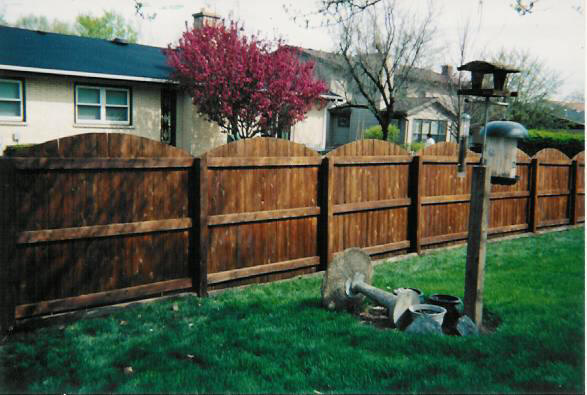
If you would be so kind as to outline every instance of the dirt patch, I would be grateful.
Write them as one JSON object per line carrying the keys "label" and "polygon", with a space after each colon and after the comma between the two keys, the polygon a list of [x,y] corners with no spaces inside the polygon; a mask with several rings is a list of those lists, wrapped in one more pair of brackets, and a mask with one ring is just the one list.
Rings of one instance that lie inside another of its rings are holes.
{"label": "dirt patch", "polygon": [[380,306],[368,306],[362,311],[358,315],[361,322],[371,325],[379,329],[394,329],[393,322],[388,316],[387,308]]}

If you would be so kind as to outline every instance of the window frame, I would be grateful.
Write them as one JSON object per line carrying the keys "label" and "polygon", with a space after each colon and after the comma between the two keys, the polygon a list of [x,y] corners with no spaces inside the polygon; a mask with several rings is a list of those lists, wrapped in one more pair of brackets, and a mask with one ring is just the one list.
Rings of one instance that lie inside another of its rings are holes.
{"label": "window frame", "polygon": [[350,114],[338,114],[337,117],[337,127],[349,128],[350,126]]}
{"label": "window frame", "polygon": [[25,85],[23,79],[15,78],[0,78],[0,82],[18,83],[19,89],[19,99],[4,99],[0,98],[0,101],[7,102],[20,102],[20,116],[4,116],[0,115],[0,121],[25,122],[26,118],[25,95]]}
{"label": "window frame", "polygon": [[[412,142],[423,142],[426,140],[427,132],[424,132],[425,126],[423,125],[427,125],[427,129],[432,133],[432,125],[436,123],[436,132],[431,134],[436,142],[442,142],[446,141],[447,131],[447,121],[439,119],[414,119],[413,123],[412,132]],[[438,137],[443,137],[439,140]]]}
{"label": "window frame", "polygon": [[[74,101],[74,114],[75,124],[80,125],[89,125],[132,126],[132,90],[130,87],[122,86],[98,85],[82,84],[75,84]],[[91,89],[99,91],[99,103],[79,103],[79,89],[81,88]],[[79,106],[88,106],[99,107],[100,111],[100,119],[80,119],[79,114]],[[106,119],[107,113],[107,108],[127,108],[127,120],[122,121],[108,120]],[[107,91],[126,92],[127,104],[125,105],[113,104],[107,104]]]}

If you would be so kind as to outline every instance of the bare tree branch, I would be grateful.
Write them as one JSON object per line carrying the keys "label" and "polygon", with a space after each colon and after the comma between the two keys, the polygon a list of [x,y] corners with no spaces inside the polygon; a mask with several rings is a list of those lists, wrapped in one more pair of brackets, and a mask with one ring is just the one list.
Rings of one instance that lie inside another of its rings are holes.
{"label": "bare tree branch", "polygon": [[435,11],[429,2],[426,14],[422,17],[405,9],[400,9],[395,0],[381,0],[348,19],[340,22],[338,37],[338,52],[342,59],[346,71],[351,78],[351,82],[348,87],[351,91],[350,97],[355,104],[366,102],[367,106],[381,125],[384,139],[387,139],[388,127],[393,117],[395,99],[405,83],[410,77],[411,70],[422,60],[435,32],[434,17]]}

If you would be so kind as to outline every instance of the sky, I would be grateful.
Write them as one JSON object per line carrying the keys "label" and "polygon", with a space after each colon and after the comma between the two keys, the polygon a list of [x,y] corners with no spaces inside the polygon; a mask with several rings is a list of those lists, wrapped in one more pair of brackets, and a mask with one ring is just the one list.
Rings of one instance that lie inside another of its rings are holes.
{"label": "sky", "polygon": [[[582,0],[539,0],[531,14],[520,16],[511,7],[511,0],[434,0],[433,4],[438,10],[438,32],[437,47],[439,51],[430,66],[439,73],[441,64],[454,64],[454,50],[459,32],[467,19],[471,21],[471,30],[474,40],[469,61],[479,59],[482,53],[492,52],[501,49],[523,49],[542,60],[548,68],[556,71],[564,82],[555,97],[562,99],[577,92],[583,93],[585,89],[585,13],[576,10],[576,6],[583,4]],[[0,0],[0,13],[9,23],[24,15],[34,14],[72,22],[79,13],[89,13],[98,16],[105,10],[114,10],[129,19],[140,33],[139,43],[163,47],[175,43],[185,29],[185,22],[192,23],[192,14],[200,11],[204,7],[214,11],[221,17],[236,17],[244,23],[247,32],[259,33],[266,38],[281,37],[289,44],[328,51],[334,48],[333,34],[324,28],[306,27],[292,20],[292,14],[307,13],[316,9],[316,0],[142,0],[147,14],[157,14],[153,20],[144,20],[135,15],[133,0]],[[400,0],[398,1],[424,6],[428,4],[424,0]],[[293,11],[286,12],[284,6]]]}

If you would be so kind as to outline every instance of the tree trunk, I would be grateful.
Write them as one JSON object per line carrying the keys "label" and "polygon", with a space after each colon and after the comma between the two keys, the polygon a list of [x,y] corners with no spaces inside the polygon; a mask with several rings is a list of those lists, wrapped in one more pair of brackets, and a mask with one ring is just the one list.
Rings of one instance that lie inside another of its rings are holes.
{"label": "tree trunk", "polygon": [[388,136],[389,132],[389,126],[391,122],[391,118],[386,111],[386,113],[382,114],[379,118],[379,123],[382,128],[382,136],[384,141],[387,141]]}

